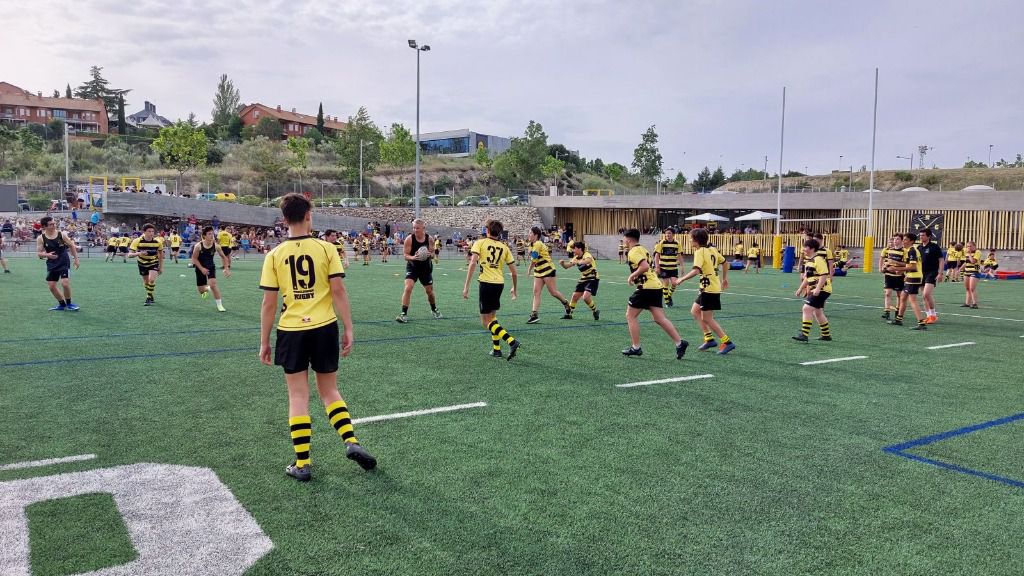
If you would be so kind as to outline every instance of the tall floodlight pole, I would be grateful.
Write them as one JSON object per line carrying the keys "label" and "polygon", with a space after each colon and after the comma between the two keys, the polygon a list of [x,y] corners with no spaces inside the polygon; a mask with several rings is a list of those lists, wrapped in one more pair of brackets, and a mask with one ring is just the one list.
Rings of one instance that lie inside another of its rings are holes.
{"label": "tall floodlight pole", "polygon": [[871,169],[869,179],[867,220],[866,236],[864,242],[864,253],[863,268],[865,273],[872,273],[873,263],[873,198],[875,166],[875,158],[877,127],[878,80],[878,69],[876,66],[875,73],[875,87],[874,96],[873,119],[872,147],[871,156]]}
{"label": "tall floodlight pole", "polygon": [[364,142],[361,138],[360,140],[360,156],[359,179],[360,177],[359,186],[359,198],[362,199],[363,197],[363,151],[364,147],[372,145],[376,143],[372,141],[368,142]]}
{"label": "tall floodlight pole", "polygon": [[[67,122],[63,122],[64,153],[65,159],[65,195],[70,189],[69,179],[70,177],[69,148],[69,139]],[[89,192],[91,200],[91,189]]]}
{"label": "tall floodlight pole", "polygon": [[415,40],[408,40],[409,47],[416,50],[417,58],[416,87],[416,149],[415,172],[415,191],[414,195],[415,209],[415,217],[419,218],[420,214],[420,52],[430,51],[430,45],[425,45],[420,48]]}
{"label": "tall floodlight pole", "polygon": [[781,269],[782,265],[782,250],[781,221],[782,217],[781,210],[782,181],[785,116],[786,88],[783,86],[782,110],[782,114],[780,134],[780,149],[778,179],[776,222],[776,229],[775,236],[773,240],[773,268],[777,269]]}

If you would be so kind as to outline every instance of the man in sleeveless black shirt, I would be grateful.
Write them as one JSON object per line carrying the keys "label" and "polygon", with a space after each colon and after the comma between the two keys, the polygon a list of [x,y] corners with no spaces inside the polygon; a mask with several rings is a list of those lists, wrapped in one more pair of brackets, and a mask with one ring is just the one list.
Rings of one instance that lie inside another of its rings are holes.
{"label": "man in sleeveless black shirt", "polygon": [[406,270],[403,293],[401,302],[402,306],[401,314],[396,317],[396,321],[403,324],[409,321],[407,314],[414,285],[418,280],[423,286],[435,319],[439,319],[443,317],[437,308],[433,286],[430,237],[425,231],[425,222],[421,219],[415,219],[413,223],[413,233],[406,237],[404,244],[404,258],[406,262]]}
{"label": "man in sleeveless black shirt", "polygon": [[[71,290],[69,277],[70,267],[79,268],[79,259],[76,245],[64,231],[58,231],[56,222],[51,216],[45,216],[40,221],[43,230],[36,240],[38,258],[46,260],[47,272],[46,280],[51,293],[56,299],[58,304],[49,310],[54,311],[77,311],[80,307],[71,302]],[[57,285],[59,281],[63,290],[58,290]]]}

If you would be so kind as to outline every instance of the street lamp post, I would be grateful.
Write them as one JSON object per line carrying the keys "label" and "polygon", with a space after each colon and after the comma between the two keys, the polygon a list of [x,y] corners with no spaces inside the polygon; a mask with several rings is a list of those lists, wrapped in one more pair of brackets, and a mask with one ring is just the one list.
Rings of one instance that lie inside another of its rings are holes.
{"label": "street lamp post", "polygon": [[419,46],[415,40],[410,39],[408,42],[409,47],[416,50],[417,58],[416,87],[416,149],[415,172],[415,216],[419,219],[420,213],[420,110],[420,53],[431,50],[429,45]]}
{"label": "street lamp post", "polygon": [[[368,142],[364,142],[361,138],[360,140],[360,150],[359,148],[360,156],[359,179],[360,179],[359,186],[359,198],[362,199],[363,197],[363,151],[364,147],[373,145],[376,143],[372,141]],[[417,177],[418,175],[418,166],[417,168]],[[418,177],[417,182],[418,184]]]}
{"label": "street lamp post", "polygon": [[898,160],[899,159],[906,159],[910,161],[910,169],[912,172],[913,168],[913,156],[912,154],[908,156],[903,156],[897,155]]}
{"label": "street lamp post", "polygon": [[992,152],[994,145],[990,143],[989,147],[988,156],[988,167],[991,168],[992,166]]}

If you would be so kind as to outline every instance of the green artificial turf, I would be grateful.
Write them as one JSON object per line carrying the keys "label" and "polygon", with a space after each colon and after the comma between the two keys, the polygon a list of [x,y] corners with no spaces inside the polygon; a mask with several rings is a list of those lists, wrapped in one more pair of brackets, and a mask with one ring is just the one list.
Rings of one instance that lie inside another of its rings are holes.
{"label": "green artificial turf", "polygon": [[80,573],[125,563],[134,559],[135,555],[127,530],[117,509],[113,497],[108,494],[90,494],[81,496],[38,502],[28,507],[29,530],[32,549],[33,574],[40,576],[55,576]]}
{"label": "green artificial turf", "polygon": [[[192,269],[170,263],[157,285],[155,307],[143,307],[144,292],[134,265],[88,258],[72,277],[79,313],[52,312],[41,262],[13,259],[13,274],[0,276],[0,464],[88,453],[98,454],[94,461],[0,473],[0,481],[141,462],[211,467],[274,543],[274,548],[248,571],[253,575],[288,574],[1018,574],[1024,562],[1024,489],[919,463],[882,451],[885,446],[1023,412],[1024,281],[984,282],[979,289],[980,310],[962,309],[963,285],[939,286],[940,322],[924,333],[888,326],[880,318],[880,278],[857,270],[839,280],[827,307],[835,342],[792,342],[801,320],[795,275],[769,271],[757,276],[732,273],[719,320],[739,348],[727,357],[695,350],[702,336],[688,312],[695,284],[685,284],[668,315],[693,345],[683,361],[675,361],[673,345],[647,315],[642,328],[643,358],[626,359],[619,352],[629,344],[624,319],[627,269],[619,263],[600,261],[599,323],[581,303],[574,320],[564,322],[558,302],[544,293],[540,324],[528,325],[530,286],[513,302],[506,289],[498,319],[524,346],[513,362],[489,358],[490,339],[480,326],[474,285],[469,300],[461,299],[464,263],[446,259],[434,270],[439,306],[447,318],[433,321],[421,288],[414,290],[409,325],[397,325],[403,268],[396,264],[352,267],[346,279],[355,321],[355,351],[340,363],[339,386],[355,418],[475,402],[488,407],[355,426],[359,439],[381,462],[376,472],[366,473],[349,461],[313,394],[313,482],[298,485],[282,473],[292,458],[282,373],[258,362],[259,260],[236,261],[232,279],[221,279],[226,314],[196,295]],[[915,448],[912,453],[1021,480],[1020,423]],[[32,522],[33,568],[39,573],[61,573],[66,559],[35,551],[67,536],[37,536],[40,529],[71,531],[60,523]],[[95,567],[133,556],[129,543],[122,538],[96,546]],[[703,374],[714,377],[627,389],[618,384]],[[867,359],[811,366],[800,362],[859,355]],[[576,275],[559,271],[559,286],[568,296]],[[88,521],[94,507],[65,507],[64,511]],[[967,341],[975,345],[939,350],[925,347]]]}

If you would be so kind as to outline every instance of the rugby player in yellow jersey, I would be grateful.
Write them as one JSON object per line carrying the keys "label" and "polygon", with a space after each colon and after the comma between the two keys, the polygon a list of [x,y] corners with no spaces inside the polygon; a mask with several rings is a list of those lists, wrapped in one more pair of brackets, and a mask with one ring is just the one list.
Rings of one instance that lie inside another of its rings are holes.
{"label": "rugby player in yellow jersey", "polygon": [[[896,268],[903,263],[905,253],[903,247],[901,234],[894,234],[890,240],[889,245],[881,251],[879,267],[884,276],[883,314],[882,319],[891,320],[891,312],[898,312],[898,305],[904,286],[904,272]],[[896,296],[896,305],[892,305],[892,296],[894,292]]]}
{"label": "rugby player in yellow jersey", "polygon": [[965,285],[965,303],[960,306],[974,309],[978,308],[976,291],[978,279],[983,261],[981,253],[977,248],[974,241],[968,241],[963,252],[963,259],[958,272],[962,278]]}
{"label": "rugby player in yellow jersey", "polygon": [[804,261],[804,269],[803,278],[800,286],[794,294],[798,297],[804,297],[801,330],[793,339],[802,342],[807,342],[813,321],[817,321],[820,331],[819,341],[832,341],[831,332],[829,322],[824,312],[825,302],[832,292],[831,276],[829,266],[820,251],[821,246],[816,238],[805,240],[803,247]]}
{"label": "rugby player in yellow jersey", "polygon": [[952,282],[956,282],[956,275],[960,265],[960,261],[961,257],[957,248],[957,243],[953,242],[950,242],[945,257],[945,270],[944,270],[946,279]]}
{"label": "rugby player in yellow jersey", "polygon": [[754,266],[755,273],[759,274],[760,266],[760,249],[755,241],[747,251],[747,261],[744,270],[744,274],[748,273],[750,268]]}
{"label": "rugby player in yellow jersey", "polygon": [[171,255],[174,262],[178,264],[178,258],[180,249],[182,242],[182,238],[176,230],[171,232],[169,239],[171,251]]}
{"label": "rugby player in yellow jersey", "polygon": [[986,282],[989,279],[995,280],[997,278],[996,273],[998,266],[995,250],[990,250],[987,256],[982,263],[982,274],[985,278]]}
{"label": "rugby player in yellow jersey", "polygon": [[532,307],[530,316],[526,323],[534,324],[540,321],[538,314],[541,296],[541,288],[546,287],[549,293],[562,304],[565,310],[563,319],[572,319],[572,314],[568,302],[564,296],[558,291],[556,283],[556,273],[548,246],[542,241],[543,233],[539,227],[533,226],[529,234],[528,239],[530,244],[529,248],[531,261],[527,269],[527,276],[532,272],[534,277]]}
{"label": "rugby player in yellow jersey", "polygon": [[201,240],[194,245],[192,251],[190,259],[195,271],[197,288],[200,295],[203,299],[207,298],[211,289],[217,309],[221,312],[225,311],[216,278],[216,266],[214,260],[215,254],[221,257],[225,277],[230,278],[231,274],[230,267],[230,262],[215,239],[212,226],[203,227]]}
{"label": "rugby player in yellow jersey", "polygon": [[364,236],[361,241],[357,239],[356,242],[358,247],[361,248],[361,254],[363,257],[363,266],[368,266],[370,263],[370,256],[371,240],[369,236]]}
{"label": "rugby player in yellow jersey", "polygon": [[816,254],[823,257],[827,262],[830,276],[834,276],[835,266],[835,260],[833,252],[830,248],[826,246],[823,234],[819,233],[813,234],[813,238],[819,242],[819,248],[816,253]]}
{"label": "rugby player in yellow jersey", "polygon": [[117,253],[120,240],[118,236],[112,235],[108,239],[106,245],[106,255],[105,262],[112,262],[114,257]]}
{"label": "rugby player in yellow jersey", "polygon": [[333,245],[335,248],[341,261],[343,267],[347,269],[349,265],[346,253],[344,240],[340,238],[338,232],[332,229],[329,229],[324,232],[323,240]]}
{"label": "rugby player in yellow jersey", "polygon": [[850,263],[850,252],[843,245],[839,245],[835,254],[836,260],[835,269],[841,271],[845,272],[847,267]]}
{"label": "rugby player in yellow jersey", "polygon": [[742,261],[744,254],[744,245],[741,240],[736,242],[733,253],[734,253],[734,260],[738,261]]}
{"label": "rugby player in yellow jersey", "polygon": [[911,305],[918,323],[913,330],[927,330],[927,318],[924,314],[918,301],[918,295],[922,290],[923,281],[922,260],[919,250],[915,244],[918,239],[917,234],[907,233],[903,235],[902,242],[904,250],[902,263],[897,265],[890,264],[889,269],[904,272],[904,286],[903,291],[900,295],[900,303],[895,319],[889,323],[893,325],[901,325],[908,300]]}
{"label": "rugby player in yellow jersey", "polygon": [[[290,435],[296,460],[286,468],[286,474],[300,481],[310,481],[312,473],[310,450],[312,429],[309,408],[308,369],[314,370],[317,389],[330,422],[345,443],[347,457],[365,470],[374,469],[377,460],[360,445],[355,435],[348,408],[337,388],[338,357],[348,357],[352,349],[354,338],[349,300],[343,280],[344,271],[335,246],[310,236],[312,226],[310,201],[301,195],[292,193],[283,197],[280,204],[283,217],[288,229],[288,237],[265,256],[259,285],[264,291],[261,309],[260,344],[259,359],[265,365],[277,365],[283,368],[288,391]],[[279,292],[284,304],[277,325],[277,337],[272,358],[270,335],[278,305]],[[339,314],[344,328],[339,347],[338,318]]]}
{"label": "rugby player in yellow jersey", "polygon": [[442,247],[442,242],[440,236],[435,236],[433,248],[433,258],[435,265],[439,263],[439,259]]}
{"label": "rugby player in yellow jersey", "polygon": [[511,299],[516,300],[517,273],[512,253],[508,245],[500,240],[503,229],[502,222],[495,220],[488,220],[485,224],[486,236],[474,242],[470,250],[471,258],[468,267],[462,295],[464,299],[468,299],[470,281],[475,269],[479,264],[479,310],[482,325],[491,333],[492,349],[490,355],[497,358],[502,357],[501,343],[503,339],[509,346],[508,361],[513,359],[521,345],[519,341],[506,331],[496,319],[496,314],[500,307],[500,297],[504,287],[503,267],[507,266],[512,277]]}
{"label": "rugby player in yellow jersey", "polygon": [[122,255],[123,261],[125,264],[127,261],[127,257],[132,239],[125,231],[119,238],[118,253]]}
{"label": "rugby player in yellow jersey", "polygon": [[596,266],[596,261],[587,250],[586,244],[582,241],[574,243],[572,256],[570,260],[560,260],[559,264],[564,268],[577,267],[580,272],[580,277],[569,303],[570,309],[574,312],[580,297],[592,312],[595,321],[599,320],[600,313],[593,298],[597,293],[599,285],[599,277]]}
{"label": "rugby player in yellow jersey", "polygon": [[662,240],[657,243],[654,248],[654,262],[655,274],[662,284],[664,303],[666,307],[673,307],[673,296],[676,286],[674,279],[678,277],[679,261],[683,256],[683,247],[681,241],[676,238],[674,228],[670,227],[664,231]]}
{"label": "rugby player in yellow jersey", "polygon": [[635,292],[629,297],[626,314],[631,346],[621,352],[627,357],[643,355],[640,343],[640,325],[638,317],[643,310],[649,310],[653,319],[675,343],[676,359],[683,359],[689,343],[681,338],[673,324],[665,315],[662,308],[663,288],[661,282],[656,276],[651,264],[653,259],[647,249],[639,245],[640,233],[638,229],[629,229],[624,233],[623,240],[627,250],[627,262],[630,272],[626,283],[636,286]]}
{"label": "rugby player in yellow jersey", "polygon": [[625,243],[620,239],[618,246],[618,257],[619,263],[625,263],[626,254],[626,250]]}
{"label": "rugby player in yellow jersey", "polygon": [[147,297],[144,303],[145,306],[152,306],[155,302],[154,297],[157,277],[163,272],[164,253],[162,240],[155,236],[155,227],[147,222],[142,228],[143,234],[131,242],[128,258],[137,258],[138,268]]}
{"label": "rugby player in yellow jersey", "polygon": [[[728,288],[727,273],[730,265],[719,251],[711,245],[708,230],[701,228],[690,231],[690,238],[694,251],[694,261],[692,269],[685,275],[674,282],[678,285],[695,276],[700,275],[698,296],[691,307],[691,314],[701,328],[703,335],[703,343],[697,350],[708,350],[720,344],[713,337],[718,336],[721,342],[717,354],[726,355],[737,347],[714,318],[714,312],[721,309],[721,291]],[[721,278],[718,274],[718,267],[722,267]]]}
{"label": "rugby player in yellow jersey", "polygon": [[220,246],[223,253],[228,259],[229,264],[230,264],[232,249],[233,235],[229,227],[224,227],[217,234],[217,241]]}

